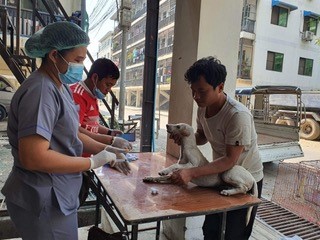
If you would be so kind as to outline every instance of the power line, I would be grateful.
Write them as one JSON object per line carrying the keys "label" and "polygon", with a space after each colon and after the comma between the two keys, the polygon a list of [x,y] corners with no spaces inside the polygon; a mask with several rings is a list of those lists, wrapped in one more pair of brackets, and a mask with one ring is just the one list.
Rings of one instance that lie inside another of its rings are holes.
{"label": "power line", "polygon": [[117,8],[117,2],[115,3],[114,1],[110,0],[98,0],[98,1],[90,14],[89,18],[90,24],[89,31],[91,31],[100,30],[102,25],[106,22],[105,21],[109,19],[116,10]]}

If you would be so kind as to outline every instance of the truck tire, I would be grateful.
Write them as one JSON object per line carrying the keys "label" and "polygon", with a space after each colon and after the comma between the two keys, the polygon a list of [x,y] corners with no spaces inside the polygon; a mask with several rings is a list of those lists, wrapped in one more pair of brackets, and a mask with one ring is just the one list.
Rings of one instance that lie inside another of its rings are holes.
{"label": "truck tire", "polygon": [[275,124],[286,125],[291,126],[295,126],[295,125],[294,121],[290,118],[286,117],[287,118],[278,118],[275,122]]}
{"label": "truck tire", "polygon": [[314,140],[318,138],[320,133],[320,126],[315,120],[310,118],[306,118],[306,119],[302,121],[300,127],[300,131],[299,133],[301,138],[309,140]]}

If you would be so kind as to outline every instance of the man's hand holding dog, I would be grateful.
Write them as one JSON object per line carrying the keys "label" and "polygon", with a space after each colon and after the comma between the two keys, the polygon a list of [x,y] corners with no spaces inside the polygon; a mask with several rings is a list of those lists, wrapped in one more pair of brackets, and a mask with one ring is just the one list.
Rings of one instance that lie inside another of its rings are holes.
{"label": "man's hand holding dog", "polygon": [[170,179],[172,182],[172,183],[180,185],[187,185],[192,179],[192,169],[181,169],[176,171],[171,174]]}
{"label": "man's hand holding dog", "polygon": [[181,145],[182,138],[181,135],[173,132],[169,134],[169,138],[174,140],[175,143],[179,145]]}

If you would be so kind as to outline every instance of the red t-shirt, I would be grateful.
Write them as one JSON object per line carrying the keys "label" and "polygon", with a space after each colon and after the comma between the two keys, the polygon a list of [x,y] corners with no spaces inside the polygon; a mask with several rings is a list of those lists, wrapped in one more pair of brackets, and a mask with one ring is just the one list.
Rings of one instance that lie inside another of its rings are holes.
{"label": "red t-shirt", "polygon": [[92,94],[90,90],[86,87],[84,82],[80,82],[70,86],[71,90],[72,90],[75,103],[80,106],[79,115],[79,122],[81,126],[82,127],[94,133],[98,133],[99,123],[99,112],[98,101],[96,97]]}

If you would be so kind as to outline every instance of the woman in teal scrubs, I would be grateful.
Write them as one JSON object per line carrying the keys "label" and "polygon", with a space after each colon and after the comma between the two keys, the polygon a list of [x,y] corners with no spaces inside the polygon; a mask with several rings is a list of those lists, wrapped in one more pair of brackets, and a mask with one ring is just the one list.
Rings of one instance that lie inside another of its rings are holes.
{"label": "woman in teal scrubs", "polygon": [[[8,135],[14,159],[14,166],[2,190],[6,198],[7,208],[11,218],[22,238],[29,240],[48,240],[52,239],[67,240],[77,240],[77,210],[79,203],[78,196],[82,181],[82,176],[81,172],[101,166],[108,162],[117,160],[115,154],[104,151],[105,146],[78,132],[78,110],[74,104],[71,91],[67,85],[81,80],[82,76],[89,38],[85,32],[75,24],[68,22],[57,22],[47,26],[36,33],[28,39],[25,45],[25,49],[28,55],[34,58],[43,58],[40,68],[34,72],[24,81],[15,94],[12,100],[8,121]],[[81,157],[83,150],[96,154],[89,158]]]}

